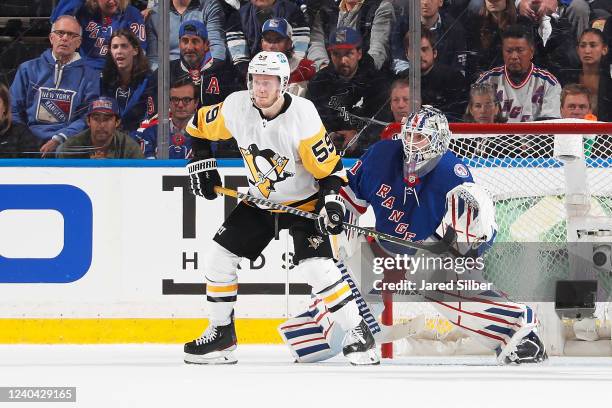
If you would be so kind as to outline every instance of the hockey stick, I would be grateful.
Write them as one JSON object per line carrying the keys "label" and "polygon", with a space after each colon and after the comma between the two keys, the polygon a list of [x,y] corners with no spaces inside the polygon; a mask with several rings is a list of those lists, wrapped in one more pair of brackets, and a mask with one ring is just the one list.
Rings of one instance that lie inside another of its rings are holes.
{"label": "hockey stick", "polygon": [[[371,229],[348,223],[343,223],[344,230],[351,230],[369,237],[383,240],[406,247],[419,250],[425,250],[434,254],[440,254],[447,253],[452,250],[448,243],[444,239],[435,243],[423,244],[404,240],[388,234]],[[274,210],[279,210],[308,219],[315,220],[320,217],[316,214],[285,205],[261,198],[256,197],[216,185],[214,189],[216,193],[237,198],[256,204],[268,207]]]}

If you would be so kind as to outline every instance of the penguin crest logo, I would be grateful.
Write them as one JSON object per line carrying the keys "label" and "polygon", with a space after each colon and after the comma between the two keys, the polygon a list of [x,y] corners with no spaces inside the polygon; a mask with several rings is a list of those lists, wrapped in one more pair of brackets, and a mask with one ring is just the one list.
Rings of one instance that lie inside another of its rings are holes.
{"label": "penguin crest logo", "polygon": [[240,148],[241,153],[251,174],[249,181],[250,184],[258,188],[261,193],[265,198],[269,198],[271,192],[275,191],[274,185],[279,182],[283,181],[288,178],[294,176],[294,173],[290,172],[284,170],[290,160],[269,149],[260,150],[255,144],[251,144],[247,149]]}

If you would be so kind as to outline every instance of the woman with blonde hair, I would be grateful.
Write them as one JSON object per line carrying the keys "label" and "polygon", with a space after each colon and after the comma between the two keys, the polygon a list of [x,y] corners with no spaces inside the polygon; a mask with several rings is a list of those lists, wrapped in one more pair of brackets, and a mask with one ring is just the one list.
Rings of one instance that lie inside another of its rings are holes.
{"label": "woman with blonde hair", "polygon": [[104,67],[106,55],[110,52],[110,41],[112,33],[122,28],[131,30],[140,42],[142,48],[145,52],[147,48],[144,20],[138,9],[130,5],[128,0],[59,0],[51,16],[51,22],[55,22],[61,15],[71,15],[75,16],[83,28],[82,41],[80,49],[81,57],[86,59],[87,64],[92,68],[101,71]]}
{"label": "woman with blonde hair", "polygon": [[40,147],[41,141],[31,133],[27,126],[21,123],[16,123],[12,122],[11,106],[10,101],[10,93],[8,89],[4,84],[0,83],[0,159],[11,158],[40,158]]}
{"label": "woman with blonde hair", "polygon": [[497,102],[495,91],[491,84],[487,83],[480,84],[473,84],[470,89],[469,96],[469,102],[464,115],[463,118],[465,122],[484,123],[503,123],[507,120],[501,115],[501,106],[498,100]]}

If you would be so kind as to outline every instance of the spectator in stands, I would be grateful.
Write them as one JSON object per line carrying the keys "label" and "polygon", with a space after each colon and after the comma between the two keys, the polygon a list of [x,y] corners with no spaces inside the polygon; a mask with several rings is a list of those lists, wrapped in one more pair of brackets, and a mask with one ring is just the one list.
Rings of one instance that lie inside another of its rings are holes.
{"label": "spectator in stands", "polygon": [[573,32],[569,21],[566,15],[560,12],[557,0],[525,0],[521,5],[527,3],[532,14],[527,17],[522,15],[517,19],[518,23],[528,27],[531,31],[534,39],[535,55],[535,63],[540,66],[550,71],[555,75],[559,75],[562,69],[573,64],[577,59],[573,45],[576,45],[576,36]]}
{"label": "spectator in stands", "polygon": [[507,120],[501,115],[501,106],[499,102],[496,98],[495,91],[491,84],[486,83],[472,85],[469,95],[469,102],[463,118],[465,122],[482,123],[503,123]]}
{"label": "spectator in stands", "polygon": [[517,19],[517,12],[514,0],[484,0],[481,9],[475,14],[470,14],[469,19],[471,24],[467,26],[467,46],[470,51],[467,62],[468,68],[468,78],[475,79],[484,71],[490,69],[503,63],[501,47],[501,33],[510,26],[516,23]]}
{"label": "spectator in stands", "polygon": [[210,52],[207,27],[199,20],[189,20],[182,23],[178,31],[179,41],[180,59],[170,61],[170,82],[173,83],[185,78],[190,79],[198,89],[197,100],[198,105],[211,105],[222,102],[228,94],[238,89],[237,78],[232,77],[230,72],[226,70],[222,64],[216,64]]}
{"label": "spectator in stands", "polygon": [[54,151],[60,143],[83,130],[86,126],[83,118],[89,102],[99,95],[99,74],[87,66],[76,50],[81,43],[81,26],[73,16],[60,16],[53,25],[49,38],[52,48],[46,51],[39,57],[21,64],[10,89],[11,99],[12,119],[14,123],[26,124],[32,133],[41,140],[43,157]]}
{"label": "spectator in stands", "polygon": [[10,100],[10,94],[8,89],[4,84],[0,83],[0,158],[33,158],[40,157],[39,148],[40,150],[40,140],[34,136],[24,124],[20,123],[13,123]]}
{"label": "spectator in stands", "polygon": [[289,83],[288,92],[294,95],[301,96],[305,96],[308,83],[316,73],[316,67],[313,61],[305,58],[301,59],[296,58],[294,54],[294,48],[292,40],[292,27],[284,18],[274,18],[266,21],[262,27],[262,34],[261,47],[263,51],[274,51],[284,53],[287,57],[291,70],[291,75],[289,79]]}
{"label": "spectator in stands", "polygon": [[[435,47],[434,38],[434,33],[424,28],[421,33],[420,61],[421,73],[421,96],[422,104],[426,105],[430,105],[440,110],[452,121],[459,120],[462,116],[465,110],[469,85],[462,73],[452,68],[437,61],[438,51]],[[410,35],[408,32],[404,37],[405,54],[407,59],[409,54],[410,40]],[[399,76],[407,76],[409,69],[399,74]]]}
{"label": "spectator in stands", "polygon": [[[172,0],[170,3],[170,20],[169,37],[170,61],[180,59],[179,36],[179,29],[183,21],[197,20],[205,24],[210,42],[210,51],[214,63],[221,64],[225,61],[226,55],[226,48],[224,26],[224,16],[222,8],[217,0]],[[153,70],[158,68],[158,51],[157,46],[159,19],[158,6],[156,5],[151,11],[146,21],[148,48],[147,53],[152,65]]]}
{"label": "spectator in stands", "polygon": [[362,49],[373,58],[375,66],[379,70],[390,63],[390,36],[391,28],[395,20],[395,16],[393,4],[390,0],[341,0],[338,6],[333,5],[329,7],[325,16],[321,12],[312,21],[311,42],[308,56],[316,61],[318,66],[327,65],[329,61],[325,41],[336,27],[351,27],[361,34],[363,41]]}
{"label": "spectator in stands", "polygon": [[589,16],[591,11],[589,5],[594,0],[521,0],[517,3],[519,14],[533,21],[539,21],[545,16],[549,16],[553,14],[562,15],[566,16],[571,26],[571,30],[574,39],[578,38],[580,33],[589,26]]}
{"label": "spectator in stands", "polygon": [[[194,85],[190,78],[186,77],[170,85],[170,100],[169,159],[188,159],[192,157],[191,138],[185,131],[186,126],[189,120],[196,112],[199,88]],[[146,159],[155,159],[157,156],[157,137],[158,121],[156,116],[150,121],[146,121],[141,128],[131,134],[140,145]]]}
{"label": "spectator in stands", "polygon": [[128,158],[143,158],[142,151],[136,142],[126,134],[119,130],[120,121],[119,110],[116,99],[107,97],[99,97],[90,103],[87,115],[87,121],[88,129],[64,142],[58,149],[58,158],[87,158],[98,159],[107,158],[111,159]]}
{"label": "spectator in stands", "polygon": [[106,63],[101,78],[101,95],[115,98],[118,103],[122,127],[127,132],[134,131],[145,118],[154,114],[153,98],[156,93],[157,88],[149,67],[149,63],[135,35],[129,29],[120,29],[111,35],[110,51],[106,58]]}
{"label": "spectator in stands", "polygon": [[400,78],[393,82],[390,87],[390,109],[392,116],[392,121],[401,123],[404,118],[406,118],[411,111],[410,106],[410,86],[408,80],[404,78]]}
{"label": "spectator in stands", "polygon": [[[370,55],[363,52],[361,47],[362,41],[360,34],[352,28],[346,27],[340,27],[332,35],[329,42],[332,65],[326,67],[317,73],[309,83],[308,95],[316,107],[327,130],[334,133],[334,141],[340,150],[344,150],[356,135],[371,124],[369,118],[378,119],[387,104],[387,91],[388,85],[385,77],[376,68]],[[359,155],[357,151],[349,149],[348,153]],[[362,132],[359,137],[367,138]]]}
{"label": "spectator in stands", "polygon": [[521,122],[551,118],[558,118],[560,114],[560,97],[561,88],[556,77],[545,70],[534,65],[532,61],[534,54],[534,41],[529,29],[521,25],[513,25],[502,33],[502,45],[504,65],[493,69],[482,74],[476,83],[490,83],[496,91],[496,96],[502,107],[502,115],[510,122]]}
{"label": "spectator in stands", "polygon": [[612,82],[609,63],[606,62],[606,57],[608,53],[608,46],[601,31],[597,29],[590,28],[585,30],[582,34],[577,47],[577,51],[581,64],[580,69],[570,69],[564,70],[560,79],[563,84],[578,83],[588,88],[592,96],[594,96],[592,109],[594,114],[602,121],[612,121]]}
{"label": "spectator in stands", "polygon": [[294,55],[296,59],[304,58],[306,54],[310,40],[310,28],[307,23],[304,14],[300,9],[296,2],[288,0],[251,0],[242,6],[239,11],[242,25],[242,30],[245,36],[250,56],[254,56],[257,52],[261,51],[261,28],[264,22],[271,18],[283,18],[289,22],[293,29],[292,40],[294,47]]}
{"label": "spectator in stands", "polygon": [[560,98],[561,110],[561,117],[564,118],[585,119],[589,115],[593,114],[592,105],[593,98],[590,89],[583,85],[574,83],[572,84],[568,84],[563,87]]}
{"label": "spectator in stands", "polygon": [[130,5],[128,0],[60,0],[53,12],[51,18],[52,23],[61,15],[74,15],[80,23],[84,31],[84,38],[80,48],[81,55],[91,68],[101,71],[105,64],[106,56],[109,52],[110,42],[112,33],[122,28],[131,30],[139,40],[142,47],[146,52],[147,48],[144,20],[138,9]]}
{"label": "spectator in stands", "polygon": [[[248,64],[250,61],[250,55],[244,33],[242,30],[242,25],[239,10],[241,5],[239,0],[218,0],[224,15],[225,22],[224,29],[226,37],[227,53],[226,60],[231,61],[233,66],[233,74],[239,78],[241,83],[245,83],[248,69]],[[226,64],[226,69],[229,69],[228,64]]]}
{"label": "spectator in stands", "polygon": [[[466,65],[466,36],[465,31],[461,23],[452,18],[447,12],[440,10],[444,0],[421,0],[421,21],[423,26],[427,29],[432,31],[434,35],[434,42],[438,51],[439,57],[438,62],[450,66],[455,69],[464,72]],[[396,74],[408,68],[408,62],[406,59],[404,49],[404,38],[408,30],[408,11],[407,4],[404,8],[399,10],[394,26],[393,25],[391,35],[392,69]]]}

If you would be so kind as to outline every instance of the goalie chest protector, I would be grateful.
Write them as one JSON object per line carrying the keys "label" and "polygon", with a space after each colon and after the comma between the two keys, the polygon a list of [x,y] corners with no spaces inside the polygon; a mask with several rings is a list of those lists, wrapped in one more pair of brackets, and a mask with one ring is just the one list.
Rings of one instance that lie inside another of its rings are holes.
{"label": "goalie chest protector", "polygon": [[414,186],[409,186],[404,179],[403,170],[404,155],[402,142],[398,140],[385,140],[372,145],[348,172],[349,186],[343,192],[343,197],[361,213],[366,211],[368,204],[372,206],[376,219],[375,230],[410,240],[419,241],[432,236],[444,217],[446,200],[446,194],[455,187],[466,182],[473,182],[472,176],[467,166],[451,152],[447,151],[433,170],[418,180]]}

